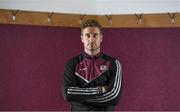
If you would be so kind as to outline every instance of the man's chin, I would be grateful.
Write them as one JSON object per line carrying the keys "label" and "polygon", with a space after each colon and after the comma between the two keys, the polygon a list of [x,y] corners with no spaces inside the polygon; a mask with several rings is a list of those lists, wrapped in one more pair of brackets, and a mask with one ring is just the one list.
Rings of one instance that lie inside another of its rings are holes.
{"label": "man's chin", "polygon": [[89,51],[95,51],[97,49],[93,48],[88,48]]}
{"label": "man's chin", "polygon": [[95,51],[95,49],[88,49],[91,51]]}
{"label": "man's chin", "polygon": [[93,51],[96,51],[98,49],[96,48],[93,48],[89,50]]}

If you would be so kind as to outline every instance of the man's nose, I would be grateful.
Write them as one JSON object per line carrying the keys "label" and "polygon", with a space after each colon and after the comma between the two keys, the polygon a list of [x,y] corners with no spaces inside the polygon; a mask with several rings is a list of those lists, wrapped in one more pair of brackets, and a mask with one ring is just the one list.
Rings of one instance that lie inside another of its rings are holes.
{"label": "man's nose", "polygon": [[92,34],[90,37],[90,42],[93,42],[95,40]]}

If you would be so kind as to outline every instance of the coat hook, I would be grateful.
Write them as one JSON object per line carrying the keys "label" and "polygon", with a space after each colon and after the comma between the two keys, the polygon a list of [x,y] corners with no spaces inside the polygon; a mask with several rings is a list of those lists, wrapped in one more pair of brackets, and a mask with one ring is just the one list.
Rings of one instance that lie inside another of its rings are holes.
{"label": "coat hook", "polygon": [[135,14],[135,16],[136,16],[138,20],[137,24],[142,24],[142,20],[143,22],[142,18],[142,14]]}
{"label": "coat hook", "polygon": [[47,18],[48,23],[51,23],[52,16],[54,15],[54,12],[50,13],[48,13],[48,20]]}
{"label": "coat hook", "polygon": [[15,23],[16,19],[16,16],[19,11],[20,10],[12,10],[12,19]]}
{"label": "coat hook", "polygon": [[175,22],[176,13],[171,13],[173,14],[169,13],[168,14],[169,18],[171,19],[170,22],[172,24],[176,23]]}
{"label": "coat hook", "polygon": [[79,24],[82,24],[83,20],[86,15],[84,13],[83,15],[80,15],[79,19],[80,17]]}
{"label": "coat hook", "polygon": [[108,20],[110,25],[112,25],[112,16],[110,15],[105,15],[107,19]]}

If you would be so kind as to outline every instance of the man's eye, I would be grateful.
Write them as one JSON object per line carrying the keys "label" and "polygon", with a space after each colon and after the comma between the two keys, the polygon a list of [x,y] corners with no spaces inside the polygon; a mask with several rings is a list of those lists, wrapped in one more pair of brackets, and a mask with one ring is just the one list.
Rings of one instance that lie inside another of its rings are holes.
{"label": "man's eye", "polygon": [[85,34],[87,35],[85,36],[89,38],[91,36],[89,34]]}
{"label": "man's eye", "polygon": [[93,37],[97,37],[98,34],[94,34]]}

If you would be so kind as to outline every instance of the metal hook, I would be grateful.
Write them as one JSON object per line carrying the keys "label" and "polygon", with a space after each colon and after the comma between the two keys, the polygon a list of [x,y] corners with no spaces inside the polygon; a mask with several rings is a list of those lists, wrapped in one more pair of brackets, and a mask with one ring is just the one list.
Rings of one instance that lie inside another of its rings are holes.
{"label": "metal hook", "polygon": [[135,14],[135,16],[136,16],[138,20],[137,24],[142,24],[142,14]]}
{"label": "metal hook", "polygon": [[52,16],[54,15],[54,12],[50,13],[48,13],[48,20],[47,18],[48,23],[51,23]]}
{"label": "metal hook", "polygon": [[171,13],[173,14],[169,13],[168,12],[168,16],[169,16],[171,20],[170,21],[171,24],[174,24],[175,22],[176,13]]}
{"label": "metal hook", "polygon": [[80,15],[79,25],[80,24],[82,24],[83,20],[86,15],[84,14],[82,15]]}
{"label": "metal hook", "polygon": [[110,15],[105,15],[107,19],[108,20],[110,25],[112,25],[112,16]]}
{"label": "metal hook", "polygon": [[20,10],[12,10],[12,20],[15,21],[16,21],[16,16],[19,11]]}

